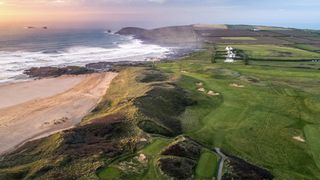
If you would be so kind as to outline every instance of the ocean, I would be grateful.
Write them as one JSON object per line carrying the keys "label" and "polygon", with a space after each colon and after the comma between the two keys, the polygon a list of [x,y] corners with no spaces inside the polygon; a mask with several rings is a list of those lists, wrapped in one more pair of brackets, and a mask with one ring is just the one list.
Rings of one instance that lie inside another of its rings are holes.
{"label": "ocean", "polygon": [[162,47],[157,45],[145,44],[141,41],[130,37],[109,33],[104,30],[63,30],[41,29],[20,29],[18,30],[0,30],[0,83],[4,83],[24,80],[28,78],[23,73],[23,71],[32,67],[53,66],[61,67],[71,65],[77,65],[81,66],[89,63],[105,61],[111,62],[122,61],[143,61],[152,58],[164,58],[173,53],[169,47]]}

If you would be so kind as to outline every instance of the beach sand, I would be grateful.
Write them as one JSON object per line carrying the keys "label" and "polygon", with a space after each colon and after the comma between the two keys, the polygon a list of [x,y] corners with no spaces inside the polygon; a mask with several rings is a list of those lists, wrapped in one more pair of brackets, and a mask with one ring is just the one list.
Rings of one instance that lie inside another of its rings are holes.
{"label": "beach sand", "polygon": [[105,93],[111,81],[118,74],[109,72],[107,73],[99,73],[86,75],[72,76],[65,76],[18,83],[3,85],[0,86],[0,154],[10,151],[29,140],[47,136],[55,132],[74,127],[86,115],[94,108]]}

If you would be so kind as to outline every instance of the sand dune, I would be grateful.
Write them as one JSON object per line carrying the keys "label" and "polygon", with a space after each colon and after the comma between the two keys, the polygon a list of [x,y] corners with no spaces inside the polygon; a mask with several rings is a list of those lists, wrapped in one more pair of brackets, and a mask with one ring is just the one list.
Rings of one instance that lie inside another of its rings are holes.
{"label": "sand dune", "polygon": [[31,139],[37,138],[49,135],[53,133],[61,130],[70,128],[79,123],[83,117],[91,111],[96,105],[104,94],[113,78],[116,76],[116,73],[102,73],[76,76],[65,76],[57,78],[46,79],[0,86],[0,154],[8,151]]}

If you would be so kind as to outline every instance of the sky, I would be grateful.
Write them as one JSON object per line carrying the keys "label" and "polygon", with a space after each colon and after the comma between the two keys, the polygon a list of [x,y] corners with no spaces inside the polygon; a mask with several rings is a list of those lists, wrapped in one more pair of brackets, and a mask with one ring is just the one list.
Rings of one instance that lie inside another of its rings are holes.
{"label": "sky", "polygon": [[5,26],[48,26],[72,28],[76,27],[87,28],[119,28],[125,26],[137,26],[149,28],[171,25],[194,24],[202,23],[209,24],[244,24],[267,25],[315,29],[320,29],[320,0],[0,0],[0,27]]}

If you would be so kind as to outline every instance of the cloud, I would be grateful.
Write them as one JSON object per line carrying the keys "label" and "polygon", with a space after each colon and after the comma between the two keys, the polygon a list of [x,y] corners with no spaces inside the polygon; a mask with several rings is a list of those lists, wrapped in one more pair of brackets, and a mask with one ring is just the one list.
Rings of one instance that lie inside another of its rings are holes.
{"label": "cloud", "polygon": [[[113,4],[134,3],[156,3],[161,4],[167,2],[167,0],[22,0],[24,1],[18,0],[7,0],[5,1],[9,3],[7,4],[16,4],[14,5],[23,4],[44,4],[57,3],[76,4],[89,4],[93,5],[98,4]],[[2,4],[5,2],[1,1],[0,0],[0,4]]]}
{"label": "cloud", "polygon": [[161,3],[165,3],[167,1],[165,0],[149,0],[149,2]]}

